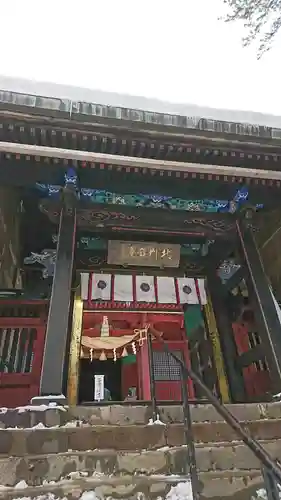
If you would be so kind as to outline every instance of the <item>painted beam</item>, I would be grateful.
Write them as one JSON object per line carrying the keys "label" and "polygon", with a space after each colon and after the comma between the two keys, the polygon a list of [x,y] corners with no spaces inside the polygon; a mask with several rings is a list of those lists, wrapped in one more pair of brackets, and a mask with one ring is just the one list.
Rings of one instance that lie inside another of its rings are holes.
{"label": "painted beam", "polygon": [[192,163],[162,160],[158,160],[100,153],[42,146],[5,142],[0,142],[0,152],[19,155],[54,158],[65,160],[73,160],[85,162],[106,164],[114,166],[119,166],[134,168],[144,168],[159,171],[170,171],[190,173],[229,176],[236,178],[246,177],[247,178],[258,179],[281,180],[281,171],[273,171],[262,169],[256,169],[234,166],[227,166]]}
{"label": "painted beam", "polygon": [[[176,237],[188,237],[195,236],[211,240],[217,237],[226,238],[236,238],[235,223],[235,215],[227,213],[223,214],[199,212],[188,212],[181,210],[167,210],[154,208],[134,207],[119,205],[89,204],[81,201],[77,208],[77,226],[83,230],[96,231],[101,234],[110,232],[120,239],[124,238],[124,234],[146,234],[150,234],[152,239],[158,235],[170,241],[171,236]],[[43,199],[40,205],[41,211],[47,215],[53,223],[58,223],[61,205],[60,201],[48,199]]]}

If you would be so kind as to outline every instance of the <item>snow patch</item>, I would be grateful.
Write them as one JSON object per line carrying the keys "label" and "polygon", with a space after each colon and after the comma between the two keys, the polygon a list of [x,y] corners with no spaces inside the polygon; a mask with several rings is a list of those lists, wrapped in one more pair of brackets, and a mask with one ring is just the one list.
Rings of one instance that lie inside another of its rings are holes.
{"label": "snow patch", "polygon": [[274,400],[280,400],[281,398],[281,392],[279,393],[278,393],[272,396]]}
{"label": "snow patch", "polygon": [[29,405],[18,407],[15,409],[18,410],[18,413],[23,413],[27,411],[33,411],[37,412],[50,410],[51,409],[55,409],[61,411],[66,411],[66,407],[64,406],[59,405],[52,403],[47,404],[49,405],[44,405],[44,404],[36,406],[37,405]]}
{"label": "snow patch", "polygon": [[[62,394],[58,395],[49,395],[41,396],[36,396],[31,399],[31,402],[36,401],[37,398],[40,397],[40,401],[41,399],[52,400],[50,399],[60,400],[65,400],[65,396]],[[56,405],[56,403],[51,403],[54,404]]]}
{"label": "snow patch", "polygon": [[80,498],[80,500],[100,500],[99,497],[97,497],[94,491],[87,491],[89,492],[84,492]]}
{"label": "snow patch", "polygon": [[[191,481],[177,483],[177,486],[172,486],[166,497],[159,496],[156,500],[193,500]],[[56,497],[53,493],[45,493],[36,497],[22,497],[16,496],[16,491],[15,494],[14,500],[66,500],[66,497],[60,498]],[[105,497],[97,495],[95,490],[83,492],[81,496],[77,497],[77,500],[112,500],[112,497]],[[69,474],[68,480],[82,479],[84,477],[88,477],[88,473],[78,471]],[[15,485],[15,490],[22,490],[28,487],[27,483],[23,480]],[[266,496],[258,496],[251,499],[252,500],[267,500]],[[57,483],[54,481],[47,482],[49,481],[44,480],[42,485],[49,485]],[[139,492],[136,498],[140,500],[144,499],[143,493]],[[175,475],[168,476],[178,481],[179,476]],[[6,489],[6,487],[0,486],[0,491]],[[103,474],[95,473],[93,475],[97,475],[98,476]],[[264,490],[259,490],[257,494],[262,491]],[[121,498],[120,498],[120,500],[126,500]]]}
{"label": "snow patch", "polygon": [[171,488],[170,492],[166,495],[166,500],[192,500],[193,498],[192,487],[191,482],[182,482]]}
{"label": "snow patch", "polygon": [[[268,500],[268,497],[265,489],[264,488],[260,488],[262,489],[257,490],[256,495],[252,496],[251,499],[252,500]],[[279,496],[280,500],[281,500],[281,488],[279,484],[278,486],[279,492]]]}
{"label": "snow patch", "polygon": [[165,426],[166,424],[160,420],[160,417],[158,413],[157,416],[155,420],[152,419],[154,418],[150,418],[147,425],[160,425]]}
{"label": "snow patch", "polygon": [[28,485],[25,480],[21,480],[21,481],[17,483],[14,487],[16,489],[23,489],[28,487]]}

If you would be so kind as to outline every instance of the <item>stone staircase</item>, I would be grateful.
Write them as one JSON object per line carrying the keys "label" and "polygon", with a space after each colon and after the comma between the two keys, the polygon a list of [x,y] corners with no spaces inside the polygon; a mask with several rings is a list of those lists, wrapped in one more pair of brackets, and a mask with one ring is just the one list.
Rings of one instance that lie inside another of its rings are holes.
{"label": "stone staircase", "polygon": [[[186,467],[186,449],[184,436],[182,408],[178,406],[164,406],[159,408],[160,419],[164,424],[147,425],[151,414],[151,408],[146,406],[114,406],[60,408],[27,406],[13,410],[0,409],[0,488],[0,499],[10,500],[18,498],[63,499],[80,499],[82,492],[94,491],[99,498],[122,499],[188,499],[189,485]],[[233,431],[210,405],[192,407],[193,430],[196,444],[197,465],[202,486],[202,498],[250,500],[263,483],[259,462],[252,453],[237,437]],[[228,406],[234,414],[265,447],[273,457],[281,460],[281,402],[274,403]],[[91,500],[94,496],[84,494],[83,500]]]}

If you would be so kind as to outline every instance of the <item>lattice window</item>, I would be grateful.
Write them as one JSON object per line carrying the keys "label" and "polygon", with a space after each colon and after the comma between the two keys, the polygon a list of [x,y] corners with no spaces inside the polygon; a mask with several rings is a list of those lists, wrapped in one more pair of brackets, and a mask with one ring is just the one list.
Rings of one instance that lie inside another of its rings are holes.
{"label": "lattice window", "polygon": [[[180,381],[182,377],[181,372],[181,367],[179,363],[172,357],[170,353],[158,351],[153,351],[153,361],[154,375],[155,381]],[[182,361],[184,361],[183,354],[181,351],[172,351],[174,355],[175,355]]]}
{"label": "lattice window", "polygon": [[32,370],[32,366],[34,354],[34,346],[37,335],[37,332],[35,328],[0,328],[0,372],[13,373],[30,373]]}

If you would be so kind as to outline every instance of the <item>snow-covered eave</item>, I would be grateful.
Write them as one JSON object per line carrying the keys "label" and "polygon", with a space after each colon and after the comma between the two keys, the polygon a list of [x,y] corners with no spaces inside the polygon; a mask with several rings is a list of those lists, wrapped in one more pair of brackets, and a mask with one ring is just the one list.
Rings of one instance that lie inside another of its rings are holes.
{"label": "snow-covered eave", "polygon": [[156,129],[160,127],[175,130],[189,130],[192,134],[208,133],[212,135],[219,135],[235,137],[240,140],[244,137],[260,140],[275,144],[281,140],[281,117],[272,115],[243,111],[220,110],[193,105],[175,104],[143,97],[133,96],[56,84],[0,76],[0,109],[5,109],[11,112],[20,112],[28,110],[30,114],[39,114],[49,116],[59,116],[73,120],[84,117],[86,121],[99,120],[110,122],[117,121],[124,124],[137,123],[141,126],[145,124]]}

